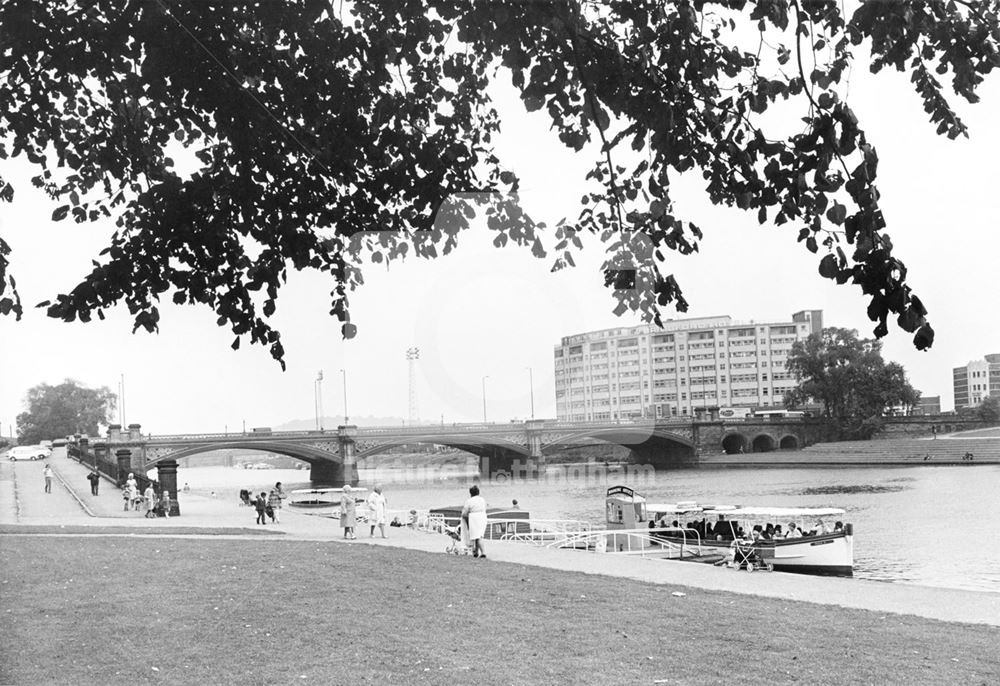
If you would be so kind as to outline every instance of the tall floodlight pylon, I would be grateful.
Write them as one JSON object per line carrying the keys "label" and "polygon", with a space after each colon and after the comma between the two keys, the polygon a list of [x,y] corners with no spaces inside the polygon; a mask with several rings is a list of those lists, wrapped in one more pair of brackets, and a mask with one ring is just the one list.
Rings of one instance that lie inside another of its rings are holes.
{"label": "tall floodlight pylon", "polygon": [[416,363],[419,358],[419,350],[416,346],[406,350],[406,357],[409,367],[409,397],[408,420],[410,425],[414,425],[419,419],[416,384]]}

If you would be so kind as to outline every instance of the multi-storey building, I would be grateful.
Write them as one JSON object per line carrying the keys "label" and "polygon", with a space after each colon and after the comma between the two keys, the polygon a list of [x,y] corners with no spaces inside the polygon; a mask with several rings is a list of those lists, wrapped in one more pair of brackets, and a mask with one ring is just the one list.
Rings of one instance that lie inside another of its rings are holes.
{"label": "multi-storey building", "polygon": [[695,414],[700,408],[727,406],[738,407],[783,406],[784,395],[797,384],[784,366],[793,344],[822,329],[822,310],[796,312],[789,322],[737,323],[727,316],[667,321],[662,329],[653,325],[608,329],[564,337],[554,350],[557,417],[569,421],[596,421],[634,418],[675,417]]}
{"label": "multi-storey building", "polygon": [[989,354],[982,360],[975,360],[962,367],[953,368],[953,388],[955,409],[978,406],[987,395],[1000,396],[1000,354]]}

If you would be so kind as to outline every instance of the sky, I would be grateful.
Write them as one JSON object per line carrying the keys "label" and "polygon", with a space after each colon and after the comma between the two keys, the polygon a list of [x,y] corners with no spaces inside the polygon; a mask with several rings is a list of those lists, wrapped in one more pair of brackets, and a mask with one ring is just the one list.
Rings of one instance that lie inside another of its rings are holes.
{"label": "sky", "polygon": [[[614,302],[598,271],[604,255],[597,241],[589,242],[574,268],[550,274],[553,257],[539,260],[519,247],[493,248],[488,231],[475,227],[464,234],[454,254],[431,261],[414,259],[366,269],[366,284],[352,296],[352,320],[359,329],[355,339],[342,341],[338,322],[328,314],[332,282],[320,274],[291,272],[273,320],[282,334],[288,368],[284,373],[267,351],[244,340],[239,351],[229,349],[234,334],[216,325],[212,311],[163,302],[159,334],[131,333],[131,320],[124,306],[113,309],[104,321],[65,323],[49,319],[33,305],[74,287],[112,234],[111,223],[79,224],[49,221],[56,203],[30,186],[31,167],[23,159],[0,161],[0,172],[16,185],[15,202],[0,205],[0,233],[13,248],[11,267],[27,310],[21,322],[0,317],[0,434],[8,435],[30,387],[69,379],[117,391],[124,379],[124,421],[158,435],[231,431],[315,419],[318,371],[326,429],[346,412],[352,421],[362,417],[407,418],[409,403],[408,347],[421,350],[415,376],[420,421],[477,422],[485,419],[498,423],[531,417],[555,418],[553,347],[567,334],[642,323],[635,315],[613,316]],[[997,218],[1000,214],[996,160],[1000,151],[1000,80],[981,89],[982,102],[973,106],[955,100],[972,137],[953,141],[936,135],[906,77],[891,72],[874,76],[858,67],[851,76],[849,101],[878,151],[881,201],[897,256],[907,264],[910,284],[926,305],[937,338],[931,351],[916,352],[909,335],[891,324],[882,355],[905,366],[911,383],[926,396],[940,395],[945,411],[953,406],[951,369],[1000,350]],[[795,310],[823,309],[825,325],[857,329],[867,337],[875,325],[866,318],[867,300],[855,286],[840,286],[817,275],[818,258],[796,242],[797,227],[759,226],[752,214],[710,205],[697,178],[686,175],[673,188],[680,215],[698,224],[706,232],[698,254],[668,256],[663,272],[676,274],[690,305],[688,313],[665,312],[667,319],[731,314],[738,321],[786,321]],[[561,147],[542,115],[525,113],[510,85],[498,84],[493,93],[504,124],[496,149],[522,180],[519,200],[534,217],[551,222],[576,215],[584,177],[594,161],[594,149],[575,154]]]}

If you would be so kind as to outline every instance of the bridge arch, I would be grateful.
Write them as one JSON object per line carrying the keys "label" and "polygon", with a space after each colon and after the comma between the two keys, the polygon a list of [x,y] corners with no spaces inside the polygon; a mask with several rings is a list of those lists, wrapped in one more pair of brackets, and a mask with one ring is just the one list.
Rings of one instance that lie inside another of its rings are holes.
{"label": "bridge arch", "polygon": [[745,436],[738,432],[732,432],[725,435],[722,440],[722,449],[725,454],[738,454],[748,452],[748,442]]}
{"label": "bridge arch", "polygon": [[355,454],[358,461],[367,459],[402,445],[418,443],[441,445],[464,451],[478,458],[480,472],[484,477],[499,474],[514,474],[522,478],[528,474],[534,465],[529,451],[525,446],[493,436],[478,436],[468,434],[463,436],[439,435],[393,438],[362,449]]}
{"label": "bridge arch", "polygon": [[579,431],[556,439],[543,446],[542,451],[544,455],[551,455],[567,448],[590,444],[595,441],[622,446],[631,449],[640,462],[657,467],[677,466],[693,459],[695,454],[695,444],[685,436],[663,429],[649,426],[624,424],[611,427],[605,427]]}
{"label": "bridge arch", "polygon": [[146,468],[150,468],[161,462],[169,460],[177,460],[215,451],[231,449],[247,450],[274,453],[302,460],[312,464],[319,462],[342,462],[339,453],[327,451],[310,445],[298,443],[287,443],[279,441],[269,442],[263,442],[259,440],[249,441],[241,441],[236,441],[180,447],[174,451],[167,451],[147,457]]}
{"label": "bridge arch", "polygon": [[754,453],[767,452],[775,451],[775,441],[773,437],[768,434],[762,433],[755,436],[752,440],[752,449]]}
{"label": "bridge arch", "polygon": [[470,441],[471,436],[433,436],[405,437],[387,440],[360,450],[356,453],[356,459],[360,460],[375,456],[391,449],[405,445],[418,443],[440,445],[458,449],[481,457],[499,452],[517,457],[526,457],[530,454],[525,447],[517,443],[503,440],[493,437],[479,441]]}
{"label": "bridge arch", "polygon": [[799,447],[799,439],[793,435],[789,434],[781,437],[779,444],[779,450],[797,450]]}

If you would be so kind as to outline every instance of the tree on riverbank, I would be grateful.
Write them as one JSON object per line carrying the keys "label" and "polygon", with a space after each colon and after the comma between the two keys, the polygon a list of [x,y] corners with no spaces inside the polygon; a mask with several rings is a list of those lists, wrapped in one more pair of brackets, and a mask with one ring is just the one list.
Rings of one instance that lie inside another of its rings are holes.
{"label": "tree on riverbank", "polygon": [[67,379],[57,386],[41,384],[30,389],[26,396],[27,410],[17,416],[17,431],[20,444],[34,444],[40,441],[80,434],[95,436],[99,434],[99,427],[109,423],[117,404],[117,396],[106,387],[88,388],[71,379]]}
{"label": "tree on riverbank", "polygon": [[788,407],[801,406],[813,400],[823,405],[823,416],[834,422],[843,439],[868,439],[882,428],[884,412],[894,407],[912,408],[921,396],[907,381],[905,371],[898,363],[884,361],[881,354],[881,342],[873,339],[859,339],[857,331],[831,327],[794,344],[786,366],[798,383],[798,387],[786,394],[785,403]]}
{"label": "tree on riverbank", "polygon": [[981,421],[993,423],[1000,423],[1000,396],[996,395],[991,395],[984,398],[976,411],[977,416]]}
{"label": "tree on riverbank", "polygon": [[[688,308],[679,284],[663,267],[667,252],[697,252],[703,229],[681,217],[670,191],[673,178],[687,171],[701,176],[711,202],[753,212],[760,224],[782,225],[818,259],[820,276],[862,288],[877,338],[886,335],[890,315],[921,350],[932,345],[934,332],[886,233],[877,184],[878,156],[846,99],[856,46],[870,54],[866,68],[907,71],[938,135],[968,135],[945,92],[976,103],[978,86],[1000,63],[1000,0],[944,2],[864,2],[850,13],[834,0],[753,2],[484,2],[388,3],[357,0],[346,7],[318,0],[238,3],[185,0],[67,3],[57,0],[9,0],[0,7],[0,159],[23,155],[40,170],[33,182],[58,202],[51,218],[84,223],[114,217],[119,228],[80,285],[42,305],[53,318],[85,321],[124,301],[134,318],[134,329],[158,330],[160,300],[210,307],[239,343],[245,335],[282,361],[284,350],[271,318],[289,267],[323,271],[332,277],[331,311],[350,338],[349,293],[363,282],[361,264],[449,253],[474,215],[485,215],[496,245],[519,244],[560,269],[571,265],[582,233],[597,235],[608,250],[603,276],[620,314],[630,309],[659,324],[663,307]],[[562,144],[595,157],[577,217],[552,228],[536,223],[516,205],[517,176],[490,147],[501,123],[486,86],[509,77],[528,111],[544,111]],[[9,246],[0,238],[0,314],[23,312],[9,268]],[[193,174],[180,170],[171,157],[183,146],[193,150],[200,166]],[[15,188],[0,177],[0,201],[11,201]],[[774,124],[773,110],[795,122],[787,131]]]}

